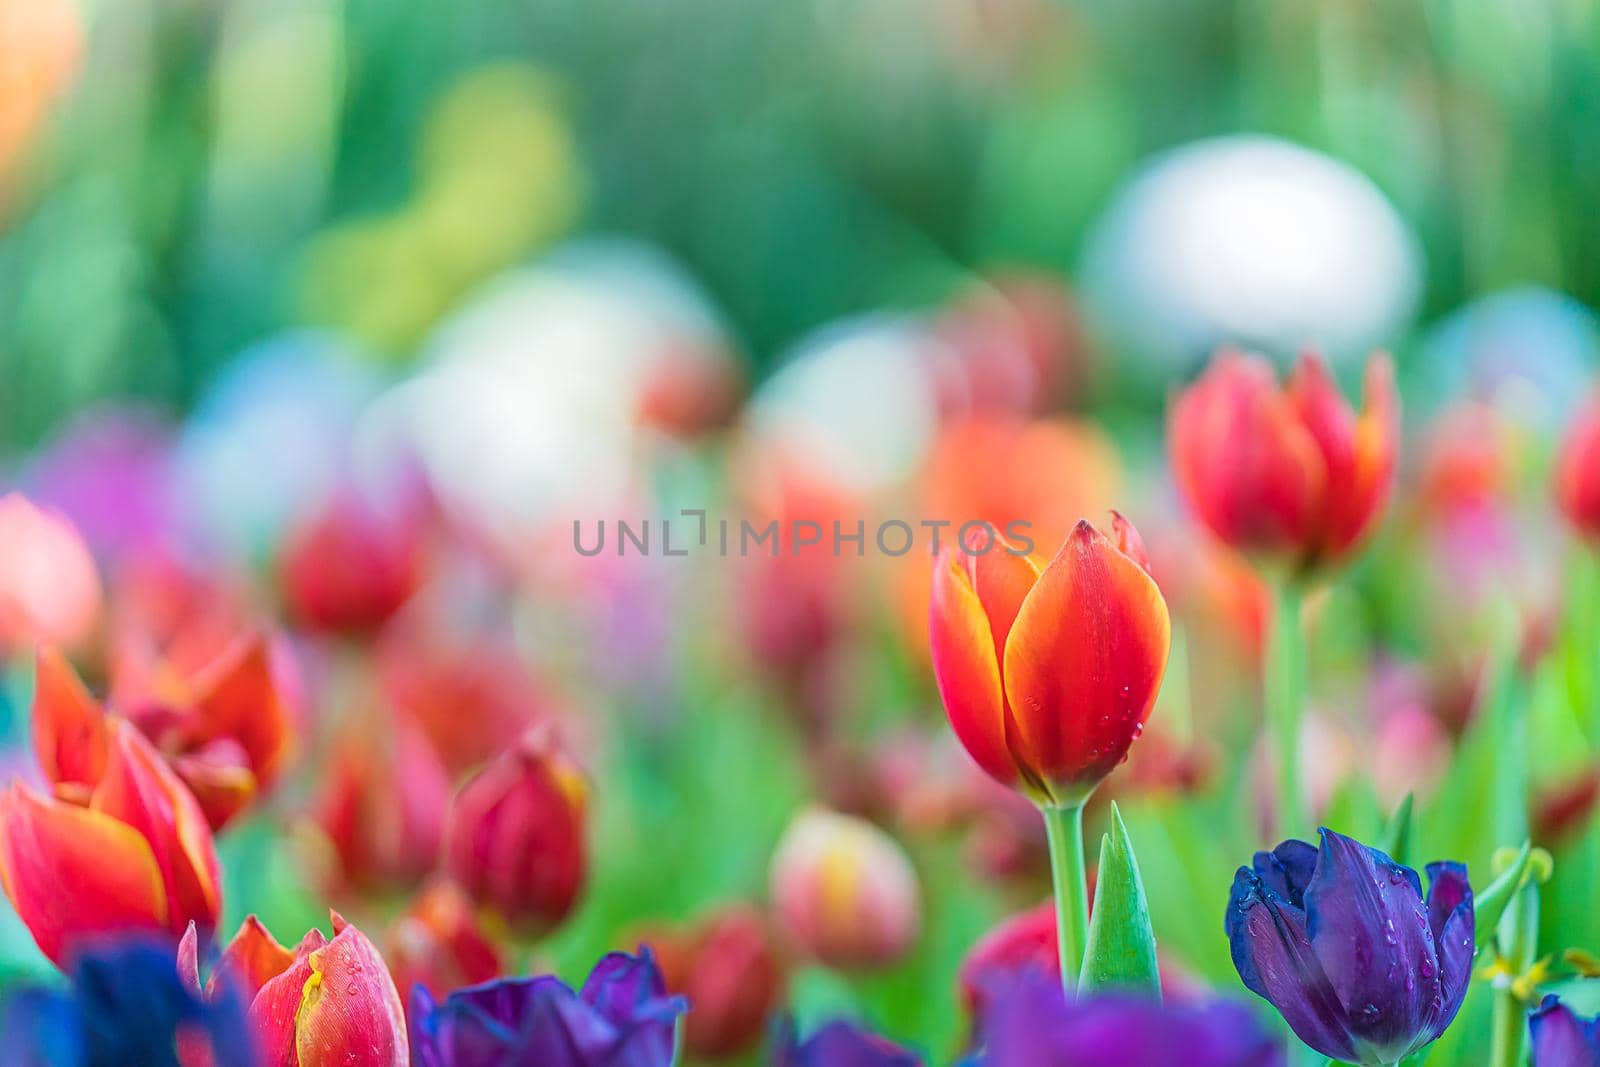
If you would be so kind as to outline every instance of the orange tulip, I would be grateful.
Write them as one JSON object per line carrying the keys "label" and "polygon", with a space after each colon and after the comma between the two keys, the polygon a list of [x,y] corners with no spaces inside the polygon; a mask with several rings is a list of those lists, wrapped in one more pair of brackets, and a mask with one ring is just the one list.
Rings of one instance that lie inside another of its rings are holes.
{"label": "orange tulip", "polygon": [[249,1005],[249,1019],[264,1063],[300,1067],[406,1067],[410,1059],[405,1019],[398,992],[381,955],[360,931],[333,912],[334,937],[330,940],[316,927],[309,931],[293,951],[282,946],[254,915],[247,918],[220,958],[207,991],[212,995],[219,980],[229,984]]}
{"label": "orange tulip", "polygon": [[1600,538],[1600,397],[1596,397],[1579,415],[1569,429],[1562,443],[1557,461],[1557,494],[1560,505],[1569,522],[1586,538]]}
{"label": "orange tulip", "polygon": [[1323,363],[1313,355],[1303,357],[1285,387],[1279,388],[1271,364],[1261,357],[1230,351],[1221,353],[1199,380],[1178,396],[1171,413],[1169,444],[1178,484],[1199,520],[1220,540],[1248,554],[1282,560],[1302,571],[1333,563],[1347,556],[1374,526],[1394,482],[1399,438],[1399,402],[1388,357],[1375,356],[1366,367],[1363,411],[1358,415],[1334,385]]}
{"label": "orange tulip", "polygon": [[0,877],[7,895],[44,954],[59,965],[69,964],[77,950],[101,935],[124,930],[163,930],[180,937],[192,919],[208,938],[220,915],[221,893],[212,833],[194,796],[139,731],[125,720],[108,714],[92,699],[60,653],[48,648],[39,652],[33,713],[33,735],[39,761],[56,794],[48,798],[15,781],[0,798]]}
{"label": "orange tulip", "polygon": [[1079,803],[1125,757],[1155,702],[1166,663],[1171,634],[1167,607],[1152,577],[1136,530],[1119,515],[1114,515],[1112,541],[1086,520],[1079,522],[1048,567],[1037,557],[1016,554],[999,540],[984,554],[953,547],[941,554],[936,568],[931,615],[931,644],[937,682],[954,731],[975,761],[994,778],[1049,806]]}

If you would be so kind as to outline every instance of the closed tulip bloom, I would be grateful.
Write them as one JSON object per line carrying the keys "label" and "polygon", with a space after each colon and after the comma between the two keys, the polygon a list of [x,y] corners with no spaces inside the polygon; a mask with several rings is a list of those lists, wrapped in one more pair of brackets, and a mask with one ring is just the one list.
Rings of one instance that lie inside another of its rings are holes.
{"label": "closed tulip bloom", "polygon": [[850,969],[882,967],[895,963],[911,949],[921,929],[920,891],[914,869],[901,846],[876,826],[856,817],[812,809],[799,815],[786,831],[774,856],[770,874],[774,919],[787,942],[828,966]]}
{"label": "closed tulip bloom", "polygon": [[554,977],[506,979],[457,990],[440,1004],[420,985],[411,995],[416,1067],[507,1067],[525,1064],[540,1067],[671,1067],[674,1061],[674,1027],[685,1006],[682,998],[669,996],[648,949],[641,949],[638,957],[614,952],[601,959],[577,993]]}
{"label": "closed tulip bloom", "polygon": [[791,1024],[779,1034],[777,1048],[772,1060],[773,1067],[922,1067],[922,1060],[912,1052],[882,1037],[867,1032],[846,1021],[838,1020],[826,1023],[802,1042]]}
{"label": "closed tulip bloom", "polygon": [[212,834],[200,806],[185,785],[131,722],[104,713],[59,653],[46,648],[38,655],[33,713],[33,739],[42,770],[55,789],[49,797],[15,781],[0,798],[0,879],[15,909],[44,954],[59,965],[69,966],[80,947],[108,933],[165,930],[176,939],[193,920],[208,938],[220,914],[221,890]]}
{"label": "closed tulip bloom", "polygon": [[503,972],[500,949],[482,928],[471,902],[458,887],[444,880],[428,885],[392,929],[386,943],[386,957],[398,989],[409,991],[420,984],[436,997],[442,997],[455,988],[487,982]]}
{"label": "closed tulip bloom", "polygon": [[1568,521],[1584,536],[1591,539],[1600,538],[1600,398],[1595,398],[1583,409],[1569,428],[1561,444],[1556,463],[1556,487],[1559,504]]}
{"label": "closed tulip bloom", "polygon": [[1015,553],[1001,540],[980,554],[973,545],[947,549],[937,560],[931,611],[931,645],[937,683],[954,731],[978,765],[999,781],[1049,805],[1080,803],[1125,757],[1154,704],[1165,668],[1170,640],[1170,619],[1136,531],[1121,515],[1114,515],[1110,537],[1081,520],[1050,563]]}
{"label": "closed tulip bloom", "polygon": [[422,583],[425,552],[421,527],[415,509],[409,506],[381,510],[352,491],[336,496],[289,535],[280,563],[281,583],[292,615],[308,628],[323,632],[365,632],[380,626],[400,609]]}
{"label": "closed tulip bloom", "polygon": [[534,730],[515,747],[489,763],[459,789],[450,812],[445,848],[446,871],[475,901],[528,935],[543,933],[561,922],[574,906],[584,882],[586,867],[585,823],[586,787],[580,773],[545,730]]}
{"label": "closed tulip bloom", "polygon": [[685,997],[690,1007],[684,1025],[684,1047],[694,1058],[716,1061],[728,1058],[751,1048],[767,1030],[768,1019],[783,994],[784,972],[764,916],[751,905],[735,905],[721,909],[684,935],[665,934],[650,941],[657,952],[668,989]]}
{"label": "closed tulip bloom", "polygon": [[1375,524],[1392,489],[1398,452],[1399,403],[1389,358],[1377,355],[1367,365],[1362,412],[1356,413],[1337,388],[1320,358],[1305,355],[1284,387],[1280,388],[1271,364],[1261,357],[1230,351],[1217,356],[1205,373],[1176,399],[1170,418],[1169,445],[1177,482],[1195,515],[1219,540],[1249,555],[1280,560],[1301,571],[1338,562],[1351,552]]}
{"label": "closed tulip bloom", "polygon": [[1224,923],[1236,968],[1247,987],[1273,1004],[1304,1043],[1332,1058],[1365,1065],[1396,1063],[1441,1036],[1459,1010],[1470,980],[1474,946],[1473,897],[1464,866],[1454,863],[1429,864],[1430,891],[1424,898],[1416,871],[1357,841],[1323,829],[1320,848],[1293,839],[1255,856],[1252,866],[1238,870]]}
{"label": "closed tulip bloom", "polygon": [[1553,995],[1547,995],[1539,1007],[1529,1017],[1532,1063],[1533,1067],[1600,1067],[1600,1019],[1580,1017]]}
{"label": "closed tulip bloom", "polygon": [[208,996],[241,995],[249,1003],[248,1018],[264,1063],[272,1067],[408,1067],[409,1047],[403,1009],[387,966],[369,939],[334,912],[332,940],[313,927],[293,951],[282,946],[253,915],[248,918],[223,953],[206,991]]}

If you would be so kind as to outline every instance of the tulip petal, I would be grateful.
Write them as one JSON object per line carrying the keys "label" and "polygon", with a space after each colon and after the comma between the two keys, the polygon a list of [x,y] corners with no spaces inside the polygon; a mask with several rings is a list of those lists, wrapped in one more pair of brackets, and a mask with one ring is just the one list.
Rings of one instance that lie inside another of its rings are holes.
{"label": "tulip petal", "polygon": [[1424,1017],[1439,994],[1438,954],[1416,872],[1351,838],[1322,829],[1319,861],[1305,896],[1308,935],[1322,968],[1346,1009],[1352,1032],[1392,1063],[1410,1052],[1418,1035],[1428,1033]]}
{"label": "tulip petal", "polygon": [[55,785],[71,784],[91,788],[103,775],[107,760],[106,716],[99,703],[94,700],[65,656],[54,646],[40,646],[36,656],[35,687],[32,709],[32,731],[35,750],[46,778]]}
{"label": "tulip petal", "polygon": [[1428,865],[1429,891],[1427,901],[1429,920],[1439,958],[1440,989],[1442,994],[1432,1031],[1434,1037],[1439,1036],[1455,1017],[1465,997],[1472,974],[1475,932],[1474,900],[1465,865],[1457,863],[1434,863]]}
{"label": "tulip petal", "polygon": [[408,1067],[409,1051],[403,1007],[386,965],[369,940],[354,927],[344,926],[330,942],[304,956],[312,972],[304,983],[298,1015],[295,1020],[298,1067]]}
{"label": "tulip petal", "polygon": [[164,879],[173,934],[180,935],[188,920],[195,920],[206,938],[215,927],[220,911],[219,871],[211,831],[196,800],[176,774],[130,722],[114,718],[109,721],[110,752],[105,774],[91,796],[90,807],[133,827],[146,839]]}
{"label": "tulip petal", "polygon": [[61,966],[70,962],[75,945],[101,934],[134,930],[161,930],[167,928],[169,915],[162,877],[149,843],[133,828],[102,813],[43,797],[19,783],[13,783],[0,798],[0,880],[14,908],[46,956]]}
{"label": "tulip petal", "polygon": [[295,959],[294,953],[280,944],[255,914],[247,916],[220,956],[208,988],[208,994],[213,992],[220,978],[233,984],[247,1003],[271,980],[291,967]]}
{"label": "tulip petal", "polygon": [[1153,706],[1165,668],[1170,640],[1170,622],[1165,602],[1151,577],[1088,522],[1080,522],[1028,595],[1009,635],[1003,663],[1006,693],[1020,743],[1016,748],[1018,762],[1056,791],[1076,792],[1093,787],[1123,759]]}
{"label": "tulip petal", "polygon": [[1545,997],[1538,1008],[1529,1017],[1533,1062],[1538,1067],[1600,1067],[1600,1019],[1581,1019],[1553,994]]}
{"label": "tulip petal", "polygon": [[1317,442],[1327,470],[1327,487],[1315,550],[1328,560],[1344,553],[1370,528],[1392,483],[1397,458],[1398,406],[1391,363],[1385,355],[1370,360],[1366,371],[1364,409],[1359,419],[1332,380],[1321,360],[1309,355],[1301,360],[1287,389],[1302,423]]}
{"label": "tulip petal", "polygon": [[171,757],[169,763],[194,796],[209,826],[218,831],[249,805],[258,792],[258,782],[250,769],[246,753],[236,742],[226,738],[220,738],[182,755]]}
{"label": "tulip petal", "polygon": [[1245,985],[1277,1008],[1296,1035],[1315,1050],[1334,1059],[1357,1060],[1357,1052],[1349,1036],[1345,1010],[1313,950],[1304,912],[1288,904],[1250,869],[1241,867],[1236,874],[1225,923],[1234,964]]}
{"label": "tulip petal", "polygon": [[271,647],[263,637],[253,636],[230,649],[196,678],[196,713],[192,718],[196,735],[191,740],[201,742],[225,737],[238,743],[248,756],[248,764],[259,784],[273,783],[291,747],[292,733],[288,710],[272,668]]}
{"label": "tulip petal", "polygon": [[1255,872],[1266,884],[1293,906],[1303,910],[1305,891],[1311,881],[1318,858],[1318,849],[1304,841],[1291,839],[1283,842],[1270,852],[1256,852],[1253,863]]}
{"label": "tulip petal", "polygon": [[1007,725],[1000,667],[991,626],[961,555],[947,549],[935,562],[930,620],[930,638],[936,681],[953,730],[976,764],[1002,784],[1015,785],[1020,775],[1006,742]]}

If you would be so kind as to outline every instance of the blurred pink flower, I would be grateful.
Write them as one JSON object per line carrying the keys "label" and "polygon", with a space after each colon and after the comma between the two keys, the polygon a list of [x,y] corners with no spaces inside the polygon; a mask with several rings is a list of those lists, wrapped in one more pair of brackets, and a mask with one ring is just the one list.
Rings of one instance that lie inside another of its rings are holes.
{"label": "blurred pink flower", "polygon": [[101,584],[92,556],[77,530],[61,514],[37,507],[18,492],[0,498],[0,656],[42,641],[74,648],[87,638],[98,622],[102,606]]}

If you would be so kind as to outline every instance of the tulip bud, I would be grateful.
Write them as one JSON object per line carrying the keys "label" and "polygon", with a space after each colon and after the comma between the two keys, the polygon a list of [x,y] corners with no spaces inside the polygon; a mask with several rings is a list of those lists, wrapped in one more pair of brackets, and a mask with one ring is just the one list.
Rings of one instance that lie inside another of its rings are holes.
{"label": "tulip bud", "polygon": [[38,642],[75,646],[89,636],[99,617],[102,599],[101,585],[92,556],[79,533],[68,520],[53,511],[41,509],[17,492],[0,497],[0,657]]}
{"label": "tulip bud", "polygon": [[1046,975],[1059,983],[1061,969],[1058,942],[1057,910],[1052,899],[1004,920],[976,943],[961,965],[958,978],[962,999],[974,1019],[982,1019],[987,1013],[987,1005],[993,996],[1000,995],[1031,973]]}
{"label": "tulip bud", "polygon": [[387,941],[386,956],[397,988],[409,991],[420,984],[438,1000],[457,988],[483,983],[499,976],[503,971],[500,951],[480,926],[469,899],[457,886],[443,880],[427,886],[402,918],[394,926]]}
{"label": "tulip bud", "polygon": [[685,936],[662,935],[648,940],[656,951],[668,991],[683,995],[691,1007],[683,1025],[685,1049],[694,1057],[714,1061],[730,1058],[749,1049],[766,1032],[767,1020],[781,998],[785,978],[764,917],[750,905],[735,905],[718,912]]}
{"label": "tulip bud", "polygon": [[1600,397],[1589,403],[1569,428],[1560,448],[1556,463],[1556,484],[1558,500],[1567,519],[1580,534],[1591,539],[1600,538]]}
{"label": "tulip bud", "polygon": [[335,739],[313,816],[333,849],[335,887],[367,892],[416,885],[437,867],[450,793],[450,780],[427,736],[405,715],[394,710],[361,728],[358,723]]}
{"label": "tulip bud", "polygon": [[1171,413],[1169,444],[1177,482],[1199,520],[1221,541],[1246,553],[1280,560],[1302,571],[1333,564],[1347,556],[1374,526],[1392,489],[1398,449],[1399,405],[1389,358],[1377,356],[1367,366],[1363,410],[1358,416],[1333,384],[1323,363],[1314,356],[1304,356],[1285,387],[1280,390],[1270,363],[1259,357],[1224,351],[1192,386],[1178,396]]}
{"label": "tulip bud", "polygon": [[281,946],[254,916],[248,918],[222,954],[207,995],[216,995],[219,981],[249,1000],[249,1020],[265,1063],[312,1067],[408,1067],[409,1051],[404,1015],[398,993],[385,963],[369,940],[334,912],[332,940],[313,927],[293,951]]}
{"label": "tulip bud", "polygon": [[889,966],[904,956],[914,944],[920,930],[920,892],[915,872],[903,849],[886,833],[862,819],[813,808],[800,814],[788,827],[774,855],[770,875],[774,917],[786,941],[828,966],[851,969]]}
{"label": "tulip bud", "polygon": [[216,924],[221,905],[218,867],[211,832],[194,796],[143,736],[126,720],[105,714],[58,652],[44,648],[38,657],[33,715],[34,743],[43,772],[56,789],[48,798],[15,781],[0,798],[0,879],[10,900],[44,954],[59,965],[67,965],[86,944],[107,933],[128,930],[164,930],[178,938],[193,920],[207,938]]}
{"label": "tulip bud", "polygon": [[572,908],[583,884],[585,869],[584,815],[586,787],[577,769],[557,747],[549,731],[535,730],[526,735],[516,748],[490,762],[458,790],[449,817],[445,849],[446,872],[477,902],[526,934],[543,933],[558,924]]}
{"label": "tulip bud", "polygon": [[1150,575],[1141,540],[1131,524],[1117,514],[1110,539],[1087,521],[1080,521],[1048,566],[998,539],[982,554],[963,546],[945,550],[936,563],[931,613],[931,644],[938,687],[954,731],[977,764],[997,780],[1045,804],[1079,803],[1126,755],[1155,702],[1165,668],[1170,640],[1170,623],[1164,599]]}
{"label": "tulip bud", "polygon": [[364,631],[377,627],[398,611],[422,582],[423,546],[417,523],[412,515],[384,516],[352,493],[339,496],[290,535],[281,559],[282,584],[291,612],[308,627],[321,631]]}

